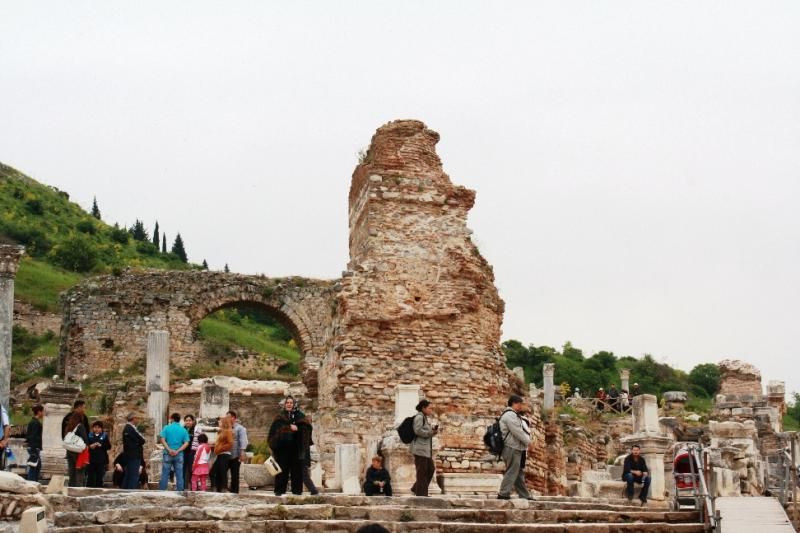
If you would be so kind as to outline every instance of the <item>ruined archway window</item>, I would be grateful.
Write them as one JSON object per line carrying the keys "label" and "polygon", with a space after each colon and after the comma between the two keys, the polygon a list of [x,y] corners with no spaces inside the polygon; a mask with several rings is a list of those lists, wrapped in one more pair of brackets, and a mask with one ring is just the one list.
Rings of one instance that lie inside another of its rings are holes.
{"label": "ruined archway window", "polygon": [[295,334],[273,310],[253,305],[235,304],[214,311],[200,322],[197,329],[197,337],[202,346],[201,356],[188,370],[189,377],[204,377],[210,375],[231,375],[246,379],[274,379],[293,380],[298,378],[301,355]]}

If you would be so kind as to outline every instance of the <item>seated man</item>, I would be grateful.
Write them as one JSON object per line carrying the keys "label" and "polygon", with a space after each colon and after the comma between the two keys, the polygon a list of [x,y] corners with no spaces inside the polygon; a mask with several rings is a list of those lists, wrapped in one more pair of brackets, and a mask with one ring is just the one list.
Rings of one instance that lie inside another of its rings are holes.
{"label": "seated man", "polygon": [[640,491],[639,498],[643,506],[647,503],[647,498],[650,482],[650,478],[648,468],[644,459],[640,454],[640,447],[634,444],[631,449],[631,453],[625,458],[622,479],[627,483],[626,494],[628,500],[632,500],[634,493],[634,483],[639,483],[643,486]]}
{"label": "seated man", "polygon": [[392,496],[392,491],[390,481],[390,476],[387,470],[383,468],[381,456],[376,456],[372,458],[372,465],[367,469],[364,484],[364,491],[367,496],[370,496],[382,494],[386,496]]}

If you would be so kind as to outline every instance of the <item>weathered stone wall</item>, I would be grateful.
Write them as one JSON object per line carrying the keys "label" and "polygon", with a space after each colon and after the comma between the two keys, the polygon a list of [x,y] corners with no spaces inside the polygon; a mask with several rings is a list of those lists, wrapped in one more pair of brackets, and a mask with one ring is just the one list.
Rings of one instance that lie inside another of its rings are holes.
{"label": "weathered stone wall", "polygon": [[23,327],[28,331],[37,335],[42,335],[50,331],[58,335],[61,328],[62,318],[60,314],[50,313],[36,309],[31,305],[25,302],[14,299],[13,322],[14,326],[19,326]]}
{"label": "weathered stone wall", "polygon": [[96,374],[128,368],[145,360],[148,331],[162,329],[170,332],[170,364],[174,367],[187,367],[197,360],[203,348],[197,340],[196,329],[200,321],[215,310],[235,304],[257,305],[270,311],[294,332],[303,355],[303,378],[312,390],[316,382],[316,369],[325,353],[331,331],[333,308],[332,282],[296,278],[272,279],[263,277],[200,271],[176,272],[127,270],[120,276],[105,276],[86,280],[66,293],[62,298],[64,313],[60,354],[60,370],[70,377]]}
{"label": "weathered stone wall", "polygon": [[350,195],[350,261],[337,296],[338,310],[334,348],[327,356],[320,372],[320,405],[328,446],[322,450],[330,455],[333,442],[363,442],[376,439],[392,427],[394,414],[393,393],[396,384],[420,384],[424,396],[432,401],[440,424],[440,466],[446,471],[479,470],[485,451],[480,439],[487,423],[504,407],[509,392],[521,390],[521,383],[506,367],[500,344],[500,328],[504,306],[496,291],[492,270],[471,240],[465,219],[475,200],[475,192],[452,184],[434,150],[440,136],[417,121],[395,121],[378,129],[364,160],[354,171]]}
{"label": "weathered stone wall", "polygon": [[761,375],[759,370],[753,366],[745,362],[737,360],[724,360],[719,363],[720,373],[720,389],[719,394],[726,395],[750,396],[759,397],[763,395],[763,390],[761,382]]}

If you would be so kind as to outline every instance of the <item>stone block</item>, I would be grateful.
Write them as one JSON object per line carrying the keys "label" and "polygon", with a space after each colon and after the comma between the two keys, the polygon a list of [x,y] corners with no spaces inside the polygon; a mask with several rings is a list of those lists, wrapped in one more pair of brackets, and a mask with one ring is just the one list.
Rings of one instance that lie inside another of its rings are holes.
{"label": "stone block", "polygon": [[204,383],[201,391],[200,418],[205,419],[213,419],[225,416],[230,408],[230,395],[229,390],[225,387],[219,385],[213,380]]}
{"label": "stone block", "polygon": [[40,490],[40,486],[38,483],[25,480],[18,475],[10,472],[0,471],[0,492],[6,492],[18,494],[38,494]]}
{"label": "stone block", "polygon": [[46,514],[46,509],[43,507],[31,507],[22,512],[20,523],[19,533],[45,533],[48,529]]}
{"label": "stone block", "polygon": [[336,478],[341,485],[342,491],[346,494],[361,494],[360,480],[361,470],[361,454],[359,445],[355,444],[337,444],[335,450],[335,466]]}
{"label": "stone block", "polygon": [[469,495],[480,494],[497,494],[503,477],[501,474],[479,473],[443,473],[441,475],[443,494]]}
{"label": "stone block", "polygon": [[749,407],[739,407],[731,409],[731,415],[741,417],[753,417],[753,409]]}
{"label": "stone block", "polygon": [[263,464],[242,464],[240,467],[241,477],[247,484],[251,488],[260,488],[272,486],[274,485],[274,477],[268,472]]}
{"label": "stone block", "polygon": [[680,403],[680,402],[684,403],[688,401],[688,396],[686,392],[682,391],[668,391],[664,392],[662,396],[665,402],[675,402]]}
{"label": "stone block", "polygon": [[412,416],[416,413],[416,406],[420,400],[421,386],[414,384],[398,384],[395,388],[395,425],[399,425],[405,417]]}

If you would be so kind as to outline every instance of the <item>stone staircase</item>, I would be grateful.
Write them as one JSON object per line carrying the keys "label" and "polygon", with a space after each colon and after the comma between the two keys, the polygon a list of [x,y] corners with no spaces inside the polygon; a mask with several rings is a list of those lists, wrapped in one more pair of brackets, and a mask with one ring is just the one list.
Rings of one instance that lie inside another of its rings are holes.
{"label": "stone staircase", "polygon": [[367,523],[379,523],[393,532],[445,532],[449,533],[522,531],[607,533],[618,532],[703,532],[704,528],[697,512],[671,511],[667,502],[652,502],[646,507],[631,505],[626,500],[566,497],[538,497],[532,501],[513,499],[509,501],[485,498],[434,497],[428,498],[406,497],[384,498],[333,494],[299,497],[275,497],[269,493],[253,492],[236,495],[211,493],[103,490],[99,489],[70,489],[68,495],[48,495],[54,511],[50,531],[65,533],[194,531],[201,532],[231,531],[288,532],[294,533],[331,531],[351,533]]}

